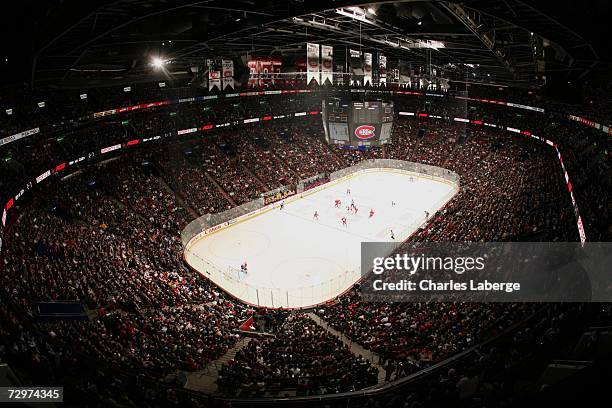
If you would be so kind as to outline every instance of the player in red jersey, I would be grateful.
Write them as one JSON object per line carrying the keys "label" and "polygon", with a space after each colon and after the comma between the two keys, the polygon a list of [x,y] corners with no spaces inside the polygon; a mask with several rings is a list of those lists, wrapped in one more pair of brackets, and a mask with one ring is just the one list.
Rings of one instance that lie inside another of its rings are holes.
{"label": "player in red jersey", "polygon": [[371,209],[369,213],[369,218],[372,218],[373,217],[375,213],[373,209]]}
{"label": "player in red jersey", "polygon": [[341,219],[343,226],[347,227],[345,226],[347,226],[347,221],[346,217],[342,217]]}
{"label": "player in red jersey", "polygon": [[341,200],[337,199],[335,201],[335,207],[338,208],[341,206]]}

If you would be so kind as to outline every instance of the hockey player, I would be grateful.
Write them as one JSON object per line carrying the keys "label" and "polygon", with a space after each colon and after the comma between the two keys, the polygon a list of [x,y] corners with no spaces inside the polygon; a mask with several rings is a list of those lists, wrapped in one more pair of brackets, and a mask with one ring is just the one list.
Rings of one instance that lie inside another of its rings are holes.
{"label": "hockey player", "polygon": [[369,218],[372,218],[373,217],[375,213],[373,209],[370,209],[369,214]]}
{"label": "hockey player", "polygon": [[313,215],[313,220],[319,220],[319,215],[317,211],[315,211]]}
{"label": "hockey player", "polygon": [[347,221],[346,217],[342,217],[341,219],[343,226],[347,227]]}
{"label": "hockey player", "polygon": [[390,236],[392,240],[395,240],[395,238],[393,230],[391,228],[390,232]]}
{"label": "hockey player", "polygon": [[340,208],[341,204],[341,200],[337,199],[335,201],[335,206],[336,208]]}

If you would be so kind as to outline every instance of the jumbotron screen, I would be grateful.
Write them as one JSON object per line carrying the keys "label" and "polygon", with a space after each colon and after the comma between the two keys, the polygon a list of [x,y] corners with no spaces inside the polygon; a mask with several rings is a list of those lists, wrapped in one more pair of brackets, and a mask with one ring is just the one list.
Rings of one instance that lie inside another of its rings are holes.
{"label": "jumbotron screen", "polygon": [[323,114],[323,123],[327,142],[334,145],[356,147],[364,146],[368,147],[378,146],[389,142],[392,130],[393,120],[393,103],[381,101],[349,101],[335,98],[323,100],[322,110]]}

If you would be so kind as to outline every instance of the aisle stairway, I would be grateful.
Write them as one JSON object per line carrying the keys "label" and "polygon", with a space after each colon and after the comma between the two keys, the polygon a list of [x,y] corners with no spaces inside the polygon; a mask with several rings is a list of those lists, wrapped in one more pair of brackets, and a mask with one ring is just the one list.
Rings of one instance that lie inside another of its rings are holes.
{"label": "aisle stairway", "polygon": [[174,190],[168,183],[165,178],[164,174],[160,172],[158,179],[168,192],[172,194],[180,205],[187,210],[194,219],[202,215],[196,212],[193,207],[184,200],[179,192]]}
{"label": "aisle stairway", "polygon": [[308,317],[331,334],[341,340],[344,344],[348,346],[352,353],[358,356],[363,356],[372,366],[378,370],[378,384],[384,383],[385,377],[385,370],[382,366],[381,359],[379,355],[365,348],[349,339],[349,338],[329,325],[329,324],[313,312],[307,314]]}
{"label": "aisle stairway", "polygon": [[222,366],[228,364],[230,360],[234,359],[235,355],[248,344],[250,338],[246,337],[242,337],[238,342],[223,355],[216,360],[208,364],[204,369],[193,372],[186,372],[187,383],[185,384],[184,388],[209,394],[213,394],[217,392],[218,387],[216,382]]}
{"label": "aisle stairway", "polygon": [[234,200],[229,194],[216,180],[213,176],[206,171],[204,171],[204,173],[208,180],[216,187],[223,197],[225,197],[230,203],[233,207],[237,206],[236,202]]}
{"label": "aisle stairway", "polygon": [[272,187],[265,184],[251,169],[242,162],[239,163],[241,164],[239,164],[244,172],[253,178],[258,185],[262,190],[266,192],[273,189]]}

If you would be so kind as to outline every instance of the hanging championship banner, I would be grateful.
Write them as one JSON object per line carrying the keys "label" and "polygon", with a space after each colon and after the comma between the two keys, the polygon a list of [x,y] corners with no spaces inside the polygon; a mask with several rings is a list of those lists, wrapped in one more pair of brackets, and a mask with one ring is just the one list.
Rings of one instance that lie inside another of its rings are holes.
{"label": "hanging championship banner", "polygon": [[209,91],[214,89],[215,87],[219,90],[221,90],[221,75],[220,71],[211,71],[213,70],[209,71]]}
{"label": "hanging championship banner", "polygon": [[222,83],[223,89],[226,89],[227,87],[234,88],[234,67],[233,60],[227,59],[222,59]]}
{"label": "hanging championship banner", "polygon": [[249,68],[249,77],[248,86],[252,88],[255,88],[259,86],[259,62],[256,60],[249,60],[247,64]]}
{"label": "hanging championship banner", "polygon": [[333,47],[331,46],[321,45],[321,84],[329,83],[331,86],[333,83]]}
{"label": "hanging championship banner", "polygon": [[221,74],[219,60],[215,59],[207,59],[208,73],[208,90],[211,91],[216,87],[218,90],[222,90],[221,83]]}
{"label": "hanging championship banner", "polygon": [[364,73],[363,84],[364,86],[368,85],[372,86],[372,54],[370,53],[364,53],[364,70],[363,68]]}
{"label": "hanging championship banner", "polygon": [[316,85],[320,84],[319,54],[319,44],[307,43],[307,85],[310,85],[313,80]]}
{"label": "hanging championship banner", "polygon": [[357,86],[361,86],[364,74],[363,71],[363,64],[361,58],[361,51],[357,50],[350,49],[350,80],[349,84],[352,86],[356,85]]}
{"label": "hanging championship banner", "polygon": [[387,81],[387,77],[386,66],[387,61],[386,56],[382,55],[384,54],[379,54],[379,84],[383,86],[385,86]]}
{"label": "hanging championship banner", "polygon": [[409,62],[408,64],[400,60],[399,65],[399,80],[400,86],[404,87],[406,86],[411,87],[411,79],[412,75]]}

